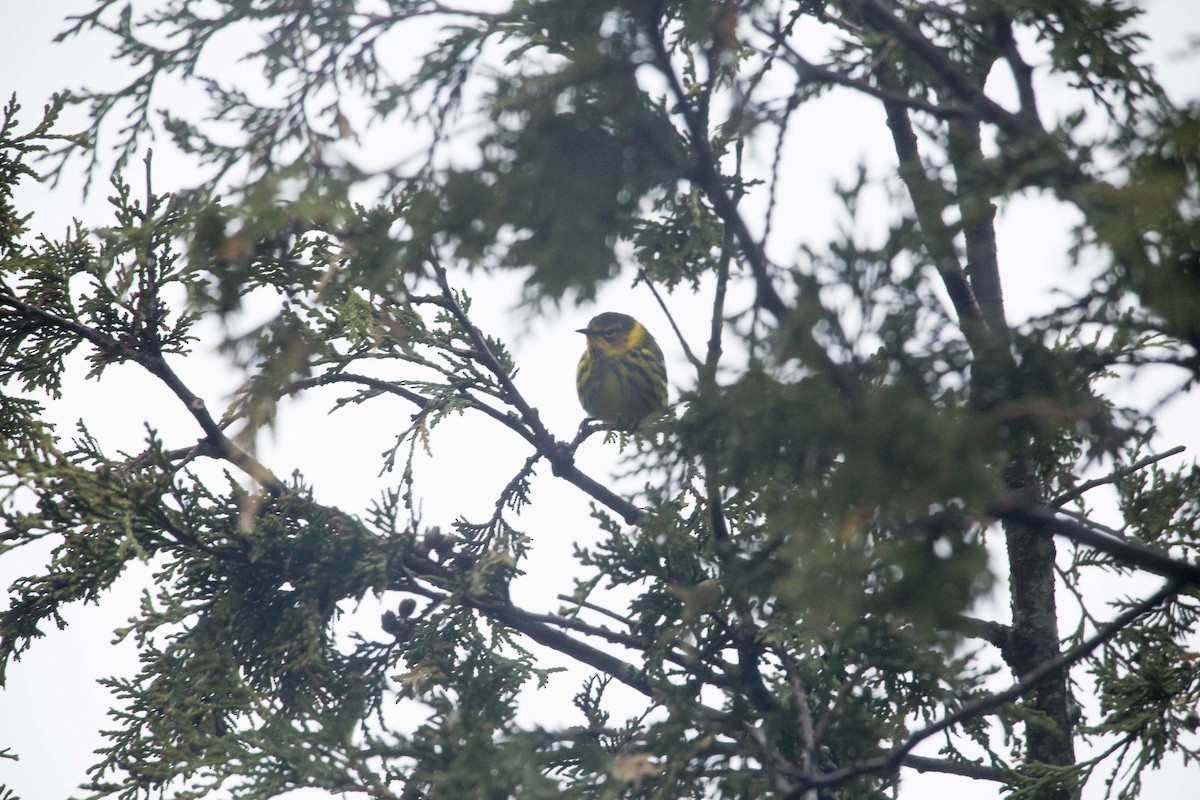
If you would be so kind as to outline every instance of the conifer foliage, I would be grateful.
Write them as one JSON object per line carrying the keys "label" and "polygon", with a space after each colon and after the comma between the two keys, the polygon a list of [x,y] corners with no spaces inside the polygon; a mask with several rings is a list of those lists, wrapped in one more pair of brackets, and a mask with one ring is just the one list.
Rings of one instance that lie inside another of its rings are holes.
{"label": "conifer foliage", "polygon": [[[877,798],[915,771],[945,773],[1023,798],[1074,798],[1085,784],[1135,798],[1148,768],[1199,756],[1200,474],[1155,432],[1154,408],[1123,407],[1114,388],[1152,373],[1170,398],[1200,377],[1200,107],[1170,100],[1146,61],[1136,5],[1128,0],[980,2],[903,0],[528,0],[505,4],[416,0],[96,2],[63,36],[111,38],[129,77],[118,89],[60,95],[40,122],[10,100],[0,130],[0,554],[50,542],[50,562],[14,582],[0,615],[0,677],[76,603],[103,602],[129,563],[144,561],[155,576],[124,636],[140,651],[137,674],[112,679],[113,719],[84,789],[89,797],[278,797],[299,786],[375,798]],[[704,312],[708,337],[699,348],[655,334],[687,357],[672,369],[673,413],[634,434],[552,431],[527,395],[510,343],[478,322],[469,289],[476,275],[517,271],[530,313],[588,299],[616,280]],[[261,457],[260,433],[287,434],[287,397],[363,415],[384,407],[394,428],[378,431],[380,479],[357,508],[331,507],[301,473]],[[1021,290],[997,245],[997,209],[1039,192],[1074,212],[1072,259],[1096,268],[1096,279],[1039,317],[1014,320],[1004,301]],[[794,146],[797,119],[836,93],[870,106],[884,150],[827,204],[839,232],[826,242],[797,239],[795,165],[828,156]],[[447,453],[466,417],[521,442],[524,463],[501,488],[488,519],[422,520],[419,469]],[[88,427],[58,428],[45,412],[79,369],[101,384],[139,375],[163,391],[147,404],[141,452],[117,452]],[[78,172],[112,188],[112,219],[56,238],[33,236],[17,183]],[[535,531],[521,514],[556,491],[588,497],[590,520]],[[217,353],[246,375],[233,403],[205,395],[188,366]],[[553,576],[530,573],[540,537],[572,537],[582,523],[592,543]],[[541,724],[523,711],[539,685],[576,679],[574,707]],[[608,437],[637,481],[583,469],[576,454]],[[190,159],[194,170],[176,191],[162,191],[150,144]],[[513,586],[572,579],[561,606],[527,604]],[[89,127],[66,137],[55,120],[71,104],[88,110]],[[348,612],[377,599],[387,610],[369,626],[347,627]],[[158,420],[184,414],[192,434],[166,441]],[[983,597],[1011,608],[1004,622],[977,617]],[[1121,590],[1095,594],[1105,575]]]}

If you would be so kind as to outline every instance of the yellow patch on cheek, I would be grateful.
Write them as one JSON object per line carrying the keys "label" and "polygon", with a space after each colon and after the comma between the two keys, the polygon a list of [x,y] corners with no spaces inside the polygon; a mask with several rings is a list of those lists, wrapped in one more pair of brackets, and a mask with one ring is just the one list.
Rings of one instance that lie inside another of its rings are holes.
{"label": "yellow patch on cheek", "polygon": [[603,356],[612,356],[616,351],[610,342],[601,337],[597,337],[589,342],[589,347],[596,353]]}
{"label": "yellow patch on cheek", "polygon": [[[589,337],[589,345],[593,350],[597,351],[606,356],[614,356],[622,354],[628,351],[631,347],[636,345],[637,341],[633,341],[634,337],[632,333],[625,336],[615,336],[611,340],[601,336]],[[640,341],[640,336],[636,338]]]}
{"label": "yellow patch on cheek", "polygon": [[642,331],[636,328],[622,334],[615,335],[611,340],[601,338],[600,342],[604,354],[610,356],[620,356],[640,345],[643,339]]}

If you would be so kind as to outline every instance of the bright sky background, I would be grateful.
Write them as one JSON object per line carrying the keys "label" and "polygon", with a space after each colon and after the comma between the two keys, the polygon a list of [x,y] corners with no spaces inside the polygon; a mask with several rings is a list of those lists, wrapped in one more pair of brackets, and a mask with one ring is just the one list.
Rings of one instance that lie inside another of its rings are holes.
{"label": "bright sky background", "polygon": [[[69,609],[67,631],[52,631],[9,670],[9,683],[0,694],[0,745],[22,755],[19,764],[0,759],[0,780],[25,800],[66,797],[82,780],[100,739],[110,698],[94,681],[105,675],[130,675],[137,666],[131,645],[112,646],[112,632],[133,613],[150,569],[135,566],[101,605]],[[474,317],[486,332],[502,335],[515,351],[520,372],[516,381],[556,435],[569,439],[582,416],[573,391],[573,370],[583,342],[572,331],[601,309],[623,310],[644,321],[664,346],[677,387],[687,374],[679,345],[649,292],[612,285],[593,306],[565,305],[532,317],[517,309],[518,277],[473,279]],[[316,487],[318,500],[360,511],[393,476],[378,477],[378,455],[407,420],[410,409],[386,400],[325,416],[324,409],[336,394],[330,389],[311,403],[291,404],[261,446],[261,458],[281,477],[298,467]],[[785,165],[788,187],[778,219],[802,227],[801,237],[818,244],[834,226],[838,209],[826,190],[833,178],[848,179],[863,158],[883,172],[894,158],[882,134],[881,113],[874,104],[838,91],[803,111],[792,127],[792,153],[821,155]],[[45,3],[0,0],[0,94],[20,93],[23,129],[32,125],[50,92],[85,80],[92,85],[114,85],[124,68],[110,61],[109,41],[95,35],[52,46],[63,16],[87,10],[92,3],[74,0]],[[458,516],[477,520],[489,515],[496,496],[527,454],[514,435],[486,421],[465,417],[435,430],[435,458],[419,465],[418,488],[427,524],[446,527]],[[186,445],[198,438],[190,420],[167,393],[130,366],[116,369],[102,384],[69,382],[67,399],[53,408],[66,436],[82,416],[111,451],[141,451],[144,420],[153,418],[169,447]],[[999,218],[1000,250],[1010,315],[1017,320],[1056,304],[1050,289],[1082,280],[1062,267],[1072,216],[1045,199],[1021,198],[1006,205]],[[557,608],[556,594],[572,589],[565,571],[574,543],[591,544],[598,539],[581,494],[559,486],[541,469],[534,485],[534,506],[525,513],[526,529],[537,533],[534,554],[514,592],[515,599],[543,611]],[[1150,33],[1159,76],[1177,99],[1200,96],[1200,64],[1180,57],[1189,37],[1200,33],[1200,6],[1193,0],[1151,1],[1143,29]],[[75,185],[54,190],[26,185],[17,200],[35,213],[34,229],[59,237],[73,216],[95,226],[109,220],[104,184],[82,203]],[[1200,451],[1200,414],[1193,394],[1162,409],[1160,446],[1188,445],[1188,461]],[[239,377],[211,357],[188,362],[186,374],[193,388],[219,410]],[[907,797],[988,797],[985,784],[905,772]],[[699,350],[706,336],[705,298],[676,297],[667,301],[692,348]],[[1148,780],[1144,798],[1195,797],[1195,776],[1170,768]],[[538,696],[529,713],[542,721],[568,705],[578,682],[561,678]],[[596,437],[581,451],[580,465],[601,478],[620,470],[613,450]],[[161,190],[188,183],[190,173],[161,146],[156,156],[156,187]],[[33,569],[46,551],[0,558],[0,588]],[[1117,400],[1153,401],[1155,385],[1115,385]],[[364,632],[377,628],[378,609],[364,610]],[[1087,797],[1100,798],[1103,786],[1091,786]],[[1043,97],[1043,113],[1053,119],[1053,110]],[[1003,619],[1006,603],[990,611]],[[1097,587],[1135,592],[1134,587]],[[1064,615],[1074,610],[1063,597]]]}

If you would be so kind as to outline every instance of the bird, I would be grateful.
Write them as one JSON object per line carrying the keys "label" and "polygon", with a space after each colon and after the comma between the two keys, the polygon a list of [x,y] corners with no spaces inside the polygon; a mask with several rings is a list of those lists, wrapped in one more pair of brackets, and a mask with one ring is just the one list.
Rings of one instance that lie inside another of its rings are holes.
{"label": "bird", "polygon": [[649,419],[665,410],[668,400],[667,375],[663,353],[655,339],[643,325],[631,316],[615,312],[604,312],[593,317],[586,327],[576,330],[587,337],[586,348],[578,364],[576,375],[577,392],[582,407],[589,416],[623,431],[634,431]]}

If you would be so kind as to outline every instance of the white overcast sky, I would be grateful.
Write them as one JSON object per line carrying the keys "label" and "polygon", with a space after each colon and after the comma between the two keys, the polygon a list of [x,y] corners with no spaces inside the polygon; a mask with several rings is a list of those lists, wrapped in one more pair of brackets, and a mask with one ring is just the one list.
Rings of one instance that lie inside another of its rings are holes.
{"label": "white overcast sky", "polygon": [[[131,615],[150,570],[134,567],[100,605],[69,609],[66,631],[52,631],[9,669],[8,686],[0,692],[0,746],[19,753],[20,763],[0,759],[0,780],[25,800],[68,797],[84,778],[98,746],[110,698],[94,681],[105,675],[129,675],[137,667],[131,646],[112,646],[112,632]],[[685,375],[679,344],[672,341],[664,317],[648,294],[613,285],[593,304],[530,317],[516,310],[519,286],[516,276],[473,279],[476,321],[512,344],[521,368],[517,381],[553,432],[568,439],[581,417],[571,381],[581,343],[572,331],[600,309],[616,308],[638,316],[659,336],[675,375]],[[411,412],[386,402],[325,417],[325,402],[332,394],[286,409],[275,437],[262,442],[263,460],[281,476],[298,466],[315,486],[320,500],[361,510],[380,488],[377,456]],[[65,15],[89,9],[90,2],[0,0],[0,95],[18,91],[26,129],[53,90],[80,85],[114,85],[124,68],[110,60],[110,42],[97,36],[51,45]],[[820,153],[820,157],[785,165],[789,179],[783,219],[802,221],[816,244],[834,227],[836,207],[826,190],[832,178],[849,179],[862,159],[885,170],[894,156],[878,140],[881,114],[873,104],[836,92],[803,112],[793,127],[792,153]],[[527,455],[512,435],[480,420],[464,419],[436,431],[434,460],[422,463],[418,486],[427,523],[445,525],[457,517],[486,517],[499,490]],[[1052,288],[1079,282],[1063,268],[1072,215],[1045,199],[1024,198],[1007,203],[999,219],[1000,247],[1010,313],[1018,320],[1055,304]],[[72,395],[52,409],[67,435],[74,420],[85,416],[111,452],[140,450],[143,421],[153,417],[170,447],[196,440],[190,421],[164,392],[129,366],[99,385],[71,380]],[[599,536],[586,517],[586,500],[541,476],[535,483],[535,504],[525,515],[529,530],[543,533],[515,594],[541,610],[555,609],[554,595],[572,588],[563,573],[575,542],[593,543]],[[1150,11],[1143,24],[1160,77],[1177,100],[1200,95],[1200,61],[1181,58],[1189,37],[1200,35],[1200,4],[1195,0],[1162,0],[1144,5]],[[74,216],[93,226],[107,222],[106,185],[82,203],[75,185],[54,190],[27,185],[17,197],[23,209],[35,211],[34,229],[57,237]],[[1187,396],[1162,409],[1160,445],[1187,444],[1189,462],[1200,449],[1197,397]],[[187,365],[193,388],[217,408],[236,384],[236,375],[208,357]],[[905,774],[905,797],[991,797],[983,785],[950,778]],[[1145,798],[1195,798],[1197,778],[1174,765],[1148,780]],[[669,301],[688,341],[697,349],[705,338],[704,303],[680,297]],[[0,559],[0,593],[47,555],[44,550]],[[581,452],[580,465],[601,476],[613,473],[618,461],[596,438]],[[562,679],[539,695],[530,715],[567,706],[576,686]],[[158,187],[185,186],[189,176],[184,167],[159,153]],[[1153,386],[1114,385],[1116,400],[1152,398]],[[1090,786],[1088,798],[1100,798],[1104,787]],[[362,617],[377,621],[378,611],[370,608]]]}

